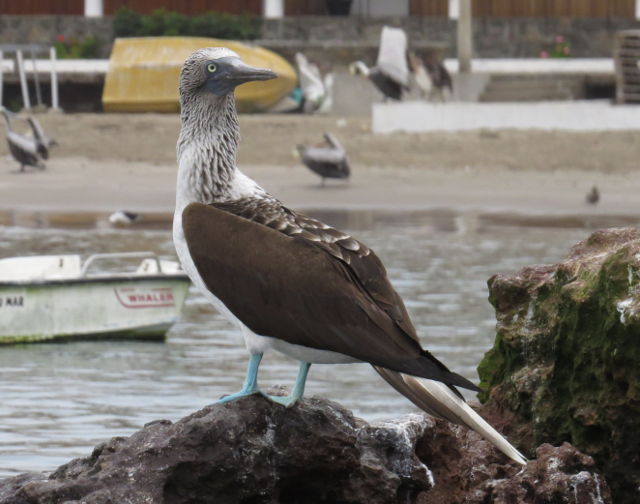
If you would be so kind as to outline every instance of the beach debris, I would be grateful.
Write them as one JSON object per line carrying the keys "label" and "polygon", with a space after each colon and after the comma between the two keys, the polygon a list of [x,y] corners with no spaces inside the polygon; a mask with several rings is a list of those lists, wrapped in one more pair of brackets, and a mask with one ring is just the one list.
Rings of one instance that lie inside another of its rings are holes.
{"label": "beach debris", "polygon": [[407,49],[407,38],[403,29],[384,26],[382,30],[379,50],[376,65],[370,68],[361,60],[355,61],[349,66],[349,70],[352,74],[367,77],[384,96],[385,102],[389,99],[401,100],[403,91],[409,89],[409,70],[406,53]]}
{"label": "beach debris", "polygon": [[349,179],[350,175],[350,166],[345,151],[334,135],[328,132],[324,132],[324,144],[307,147],[300,144],[296,146],[297,151],[303,163],[313,172],[320,176],[324,187],[326,178]]}
{"label": "beach debris", "polygon": [[[5,120],[6,128],[6,137],[10,152],[12,156],[20,165],[20,172],[25,172],[25,166],[31,166],[42,170],[46,167],[42,159],[48,158],[48,151],[42,149],[38,144],[37,139],[15,132],[12,127],[11,116],[15,115],[3,107],[0,110]],[[42,156],[40,152],[44,152],[47,156]]]}
{"label": "beach debris", "polygon": [[599,202],[600,196],[599,190],[595,184],[587,194],[585,198],[586,203],[593,205],[595,205]]}
{"label": "beach debris", "polygon": [[333,73],[327,73],[323,78],[316,64],[310,63],[304,54],[298,52],[295,56],[296,63],[300,85],[302,92],[302,112],[309,114],[317,111],[322,112],[331,110],[332,101]]}

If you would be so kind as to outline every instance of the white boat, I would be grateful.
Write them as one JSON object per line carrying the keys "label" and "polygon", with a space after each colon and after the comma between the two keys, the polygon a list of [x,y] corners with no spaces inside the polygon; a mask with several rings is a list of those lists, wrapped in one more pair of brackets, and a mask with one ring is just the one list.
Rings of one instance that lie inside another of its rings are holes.
{"label": "white boat", "polygon": [[[188,278],[177,262],[162,260],[152,252],[93,254],[83,262],[79,255],[24,256],[0,259],[0,344],[98,338],[161,339],[179,317],[190,283]],[[136,259],[137,270],[123,271],[124,262]],[[120,265],[117,272],[107,271],[106,266]]]}

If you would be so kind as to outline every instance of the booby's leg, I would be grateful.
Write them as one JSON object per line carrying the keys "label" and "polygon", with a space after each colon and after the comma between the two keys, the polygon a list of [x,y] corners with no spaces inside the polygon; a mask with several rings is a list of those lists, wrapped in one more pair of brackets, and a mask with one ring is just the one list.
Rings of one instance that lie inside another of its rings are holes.
{"label": "booby's leg", "polygon": [[244,383],[242,389],[238,392],[224,397],[218,400],[216,403],[224,403],[232,401],[242,397],[261,392],[260,391],[257,384],[257,378],[259,366],[264,353],[252,353],[250,358]]}
{"label": "booby's leg", "polygon": [[291,393],[287,396],[277,396],[267,395],[267,397],[273,401],[288,407],[294,405],[303,395],[309,369],[312,364],[301,361],[300,364],[298,373],[294,387]]}

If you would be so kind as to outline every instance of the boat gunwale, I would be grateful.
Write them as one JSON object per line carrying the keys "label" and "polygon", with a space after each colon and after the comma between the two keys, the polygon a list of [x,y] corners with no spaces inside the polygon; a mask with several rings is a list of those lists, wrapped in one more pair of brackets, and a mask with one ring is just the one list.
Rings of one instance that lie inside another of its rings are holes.
{"label": "boat gunwale", "polygon": [[165,322],[121,329],[89,332],[67,333],[55,334],[45,338],[29,336],[22,339],[12,339],[12,337],[4,335],[0,335],[0,347],[16,345],[49,344],[64,344],[72,342],[101,341],[141,341],[158,342],[166,340],[166,336],[170,328],[175,324],[175,320],[172,322]]}
{"label": "boat gunwale", "polygon": [[184,273],[173,273],[169,274],[161,273],[159,274],[103,274],[80,277],[65,278],[45,279],[31,279],[7,281],[0,280],[0,288],[5,287],[35,287],[58,286],[75,285],[96,283],[99,284],[106,283],[139,282],[150,281],[154,282],[165,281],[178,281],[180,280],[191,283],[189,277]]}

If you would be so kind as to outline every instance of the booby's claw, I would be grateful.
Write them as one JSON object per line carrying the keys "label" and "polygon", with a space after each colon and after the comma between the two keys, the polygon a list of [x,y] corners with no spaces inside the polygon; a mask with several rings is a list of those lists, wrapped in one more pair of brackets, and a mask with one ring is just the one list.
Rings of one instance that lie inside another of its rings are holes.
{"label": "booby's claw", "polygon": [[268,395],[263,393],[265,397],[274,402],[282,405],[288,408],[294,405],[298,401],[299,397],[294,397],[293,395],[283,396]]}
{"label": "booby's claw", "polygon": [[242,390],[236,393],[225,396],[221,398],[213,404],[221,404],[231,402],[238,399],[261,392],[257,387],[255,390]]}

